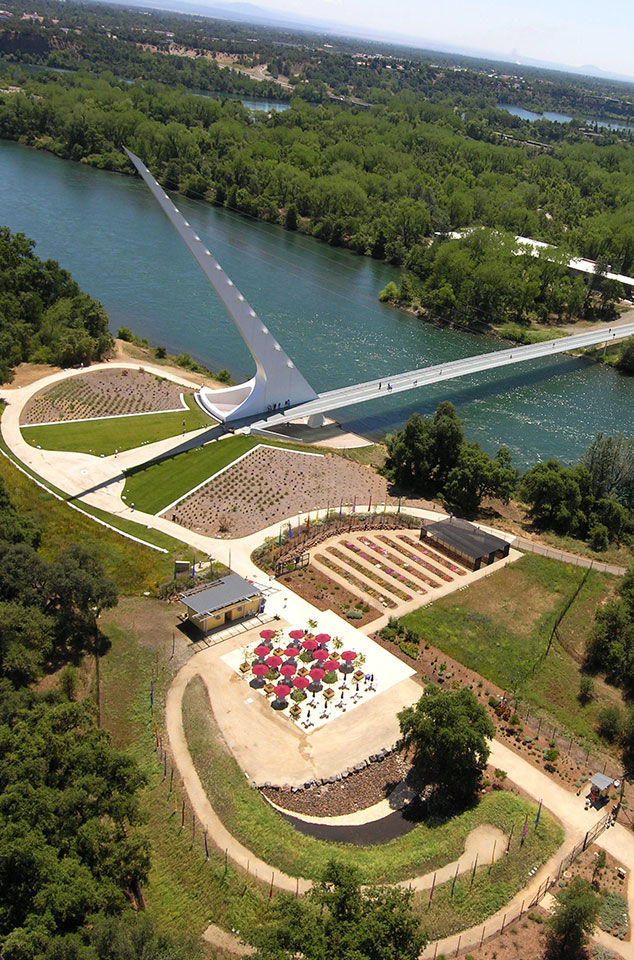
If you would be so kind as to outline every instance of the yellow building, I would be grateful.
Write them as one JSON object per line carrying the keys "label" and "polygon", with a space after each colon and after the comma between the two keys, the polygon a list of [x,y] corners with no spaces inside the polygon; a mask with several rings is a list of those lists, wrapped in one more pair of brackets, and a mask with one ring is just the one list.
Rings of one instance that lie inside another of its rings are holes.
{"label": "yellow building", "polygon": [[264,609],[264,598],[262,592],[250,582],[236,574],[229,574],[208,585],[202,585],[180,595],[180,599],[187,611],[186,618],[204,634],[224,625],[253,616]]}

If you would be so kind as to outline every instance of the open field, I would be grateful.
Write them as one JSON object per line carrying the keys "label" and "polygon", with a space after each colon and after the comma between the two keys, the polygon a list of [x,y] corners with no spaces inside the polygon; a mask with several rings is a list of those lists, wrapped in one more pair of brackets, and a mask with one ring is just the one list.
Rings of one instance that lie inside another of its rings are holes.
{"label": "open field", "polygon": [[457,595],[440,599],[427,609],[419,609],[402,618],[403,625],[417,632],[422,639],[508,691],[516,689],[526,701],[550,714],[575,735],[596,740],[595,726],[598,710],[606,703],[620,703],[621,697],[615,689],[595,679],[597,699],[582,707],[578,697],[581,665],[585,643],[591,629],[596,608],[613,590],[617,580],[609,575],[590,571],[582,588],[559,628],[560,642],[555,638],[547,656],[538,663],[538,659],[545,653],[554,622],[584,576],[582,569],[535,555],[528,555],[501,569]]}
{"label": "open field", "polygon": [[[485,823],[497,826],[508,834],[513,824],[517,833],[527,811],[533,816],[534,805],[506,792],[488,793],[477,806],[446,822],[431,826],[423,822],[408,833],[388,843],[366,847],[329,843],[300,834],[266,803],[256,790],[251,789],[240,768],[227,749],[211,711],[203,682],[197,678],[188,685],[183,702],[184,727],[193,760],[211,803],[227,828],[258,856],[293,876],[318,877],[334,853],[340,860],[356,865],[365,881],[392,881],[426,873],[453,861],[462,853],[465,839],[474,827]],[[526,852],[531,863],[544,860],[562,840],[560,830],[549,817],[543,829],[530,837],[529,850],[516,851],[507,858],[508,862],[523,861]],[[526,877],[523,866],[518,868],[517,881]]]}
{"label": "open field", "polygon": [[169,380],[141,370],[112,368],[87,372],[56,383],[32,397],[26,405],[21,416],[21,425],[65,421],[93,417],[101,417],[152,411],[159,412],[181,408],[181,394],[191,394],[191,390]]}
{"label": "open field", "polygon": [[207,426],[212,426],[215,422],[200,410],[191,396],[184,396],[188,408],[176,412],[156,413],[71,422],[65,422],[22,428],[22,436],[30,445],[50,450],[70,451],[88,454],[110,456],[117,450],[123,451]]}

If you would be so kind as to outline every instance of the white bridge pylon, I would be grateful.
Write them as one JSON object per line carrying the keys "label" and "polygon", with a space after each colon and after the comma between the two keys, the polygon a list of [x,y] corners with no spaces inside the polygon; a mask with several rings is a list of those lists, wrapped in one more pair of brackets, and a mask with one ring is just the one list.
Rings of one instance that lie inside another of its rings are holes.
{"label": "white bridge pylon", "polygon": [[209,413],[221,422],[225,422],[282,410],[317,399],[318,395],[310,385],[217,261],[140,159],[123,146],[124,151],[185,243],[226,309],[255,361],[256,375],[245,383],[218,390],[203,387],[197,395],[197,401]]}

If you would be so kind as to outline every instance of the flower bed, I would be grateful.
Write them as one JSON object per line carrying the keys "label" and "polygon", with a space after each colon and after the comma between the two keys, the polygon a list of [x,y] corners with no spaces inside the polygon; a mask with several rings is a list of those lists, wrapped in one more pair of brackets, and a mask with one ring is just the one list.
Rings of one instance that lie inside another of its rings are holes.
{"label": "flower bed", "polygon": [[412,597],[399,588],[392,585],[380,577],[373,571],[344,554],[341,550],[336,547],[329,547],[327,550],[340,560],[362,574],[382,588],[386,589],[396,596],[403,600],[411,600]]}
{"label": "flower bed", "polygon": [[336,564],[332,559],[323,554],[317,554],[315,559],[332,571],[336,573],[357,590],[375,599],[383,605],[390,609],[394,609],[398,606],[395,601],[383,595],[377,590],[367,585],[356,577],[349,571]]}
{"label": "flower bed", "polygon": [[[345,542],[345,547],[359,556],[372,566],[377,567],[385,574],[399,581],[415,593],[424,594],[427,592],[422,586],[408,579],[400,570],[390,567],[364,551],[357,544],[350,542]],[[366,567],[358,564],[358,568],[364,573],[374,579],[374,571],[368,571]],[[385,586],[393,592],[395,592],[394,587],[386,583]],[[412,599],[410,595],[407,599]],[[400,595],[397,591],[396,595]]]}
{"label": "flower bed", "polygon": [[[400,548],[387,538],[381,537],[380,539],[397,549],[400,549],[408,557],[427,569],[438,577],[449,582],[453,582],[453,578],[448,574],[441,571],[428,562],[409,554],[404,548]],[[361,537],[360,539],[366,546],[382,555],[388,561],[398,566],[407,566],[401,557],[388,552],[387,550],[368,538]],[[440,585],[434,580],[422,572],[416,571],[416,576],[431,587],[436,588]]]}
{"label": "flower bed", "polygon": [[[378,539],[388,544],[404,556],[422,566],[437,577],[447,582],[453,582],[454,578],[447,573],[417,554],[408,550],[401,544],[395,542],[384,536],[379,536]],[[438,586],[434,581],[425,581],[432,583],[433,586]]]}
{"label": "flower bed", "polygon": [[398,538],[412,547],[418,552],[432,559],[446,567],[454,573],[462,576],[466,575],[466,571],[453,563],[445,557],[423,546],[421,542],[412,540],[412,538],[404,534],[397,534]]}

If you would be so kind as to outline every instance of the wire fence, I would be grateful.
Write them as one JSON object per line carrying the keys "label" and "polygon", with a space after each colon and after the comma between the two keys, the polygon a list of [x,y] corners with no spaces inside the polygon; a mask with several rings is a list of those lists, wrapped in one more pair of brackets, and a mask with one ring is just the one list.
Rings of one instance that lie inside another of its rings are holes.
{"label": "wire fence", "polygon": [[[455,949],[448,950],[444,948],[440,956],[457,958],[462,952],[482,947],[484,943],[492,940],[503,934],[505,929],[514,922],[520,919],[529,911],[538,905],[552,888],[559,883],[563,875],[585,850],[592,843],[597,839],[612,822],[612,813],[608,813],[587,832],[585,836],[560,862],[556,870],[540,883],[536,892],[530,897],[526,897],[521,903],[519,909],[510,910],[504,913],[500,925],[495,921],[490,920],[482,926],[479,940],[463,943],[463,935],[459,935],[457,941]],[[442,941],[438,940],[433,945],[433,955],[430,944],[424,956],[437,960]]]}

